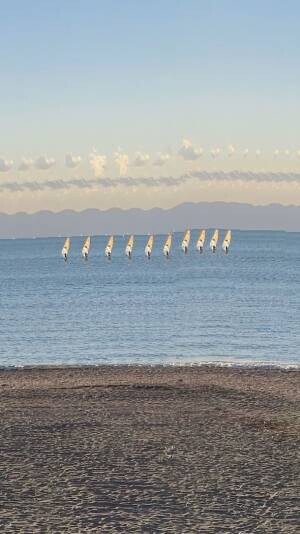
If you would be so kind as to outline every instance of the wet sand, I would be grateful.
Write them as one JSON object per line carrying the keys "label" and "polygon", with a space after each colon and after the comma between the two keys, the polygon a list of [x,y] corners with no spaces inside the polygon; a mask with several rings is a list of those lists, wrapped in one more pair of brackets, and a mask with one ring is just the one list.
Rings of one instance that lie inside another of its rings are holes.
{"label": "wet sand", "polygon": [[225,368],[209,366],[195,367],[170,367],[104,366],[97,367],[0,370],[1,421],[0,444],[0,532],[43,533],[119,532],[124,533],[299,533],[298,513],[299,477],[299,442],[300,370]]}

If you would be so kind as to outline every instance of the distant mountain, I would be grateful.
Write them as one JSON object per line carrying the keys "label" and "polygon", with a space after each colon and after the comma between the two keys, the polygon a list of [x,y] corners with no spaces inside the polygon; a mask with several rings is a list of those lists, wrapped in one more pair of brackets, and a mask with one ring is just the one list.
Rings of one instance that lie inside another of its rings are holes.
{"label": "distant mountain", "polygon": [[150,232],[159,233],[182,230],[187,227],[194,228],[207,228],[213,227],[237,229],[254,229],[300,231],[300,206],[285,206],[278,204],[273,204],[266,206],[255,206],[243,203],[206,202],[198,203],[184,203],[170,209],[153,208],[148,210],[136,209],[125,210],[114,208],[103,211],[95,209],[89,209],[79,212],[71,210],[66,210],[56,213],[49,211],[40,211],[33,214],[27,214],[22,212],[11,215],[0,213],[0,238],[25,237],[42,237],[64,235],[122,234],[127,233],[145,234]]}

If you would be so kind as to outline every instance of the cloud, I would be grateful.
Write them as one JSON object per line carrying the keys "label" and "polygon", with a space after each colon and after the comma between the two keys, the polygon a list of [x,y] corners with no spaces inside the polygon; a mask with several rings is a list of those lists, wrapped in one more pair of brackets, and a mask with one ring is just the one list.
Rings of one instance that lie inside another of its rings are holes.
{"label": "cloud", "polygon": [[182,142],[181,146],[178,152],[179,155],[185,160],[187,160],[192,161],[197,159],[202,156],[203,152],[203,149],[194,147],[191,141],[187,139],[183,139]]}
{"label": "cloud", "polygon": [[158,166],[160,167],[165,165],[170,159],[170,154],[168,153],[158,153],[156,158],[154,162],[153,163],[154,166]]}
{"label": "cloud", "polygon": [[212,148],[211,151],[211,155],[213,158],[217,158],[220,154],[221,153],[221,149],[219,148]]}
{"label": "cloud", "polygon": [[228,157],[232,157],[235,153],[235,148],[231,143],[228,147]]}
{"label": "cloud", "polygon": [[280,150],[278,149],[277,148],[274,152],[274,157],[277,158],[280,154]]}
{"label": "cloud", "polygon": [[81,163],[82,159],[80,156],[75,156],[71,153],[67,153],[65,156],[65,165],[70,168],[74,168],[78,166]]}
{"label": "cloud", "polygon": [[120,187],[129,188],[144,187],[148,188],[161,187],[169,188],[183,186],[188,183],[194,181],[209,183],[220,181],[222,182],[259,183],[268,183],[274,186],[280,183],[288,184],[291,183],[300,185],[300,173],[272,172],[254,172],[232,171],[230,172],[218,171],[209,172],[205,171],[198,171],[175,177],[171,176],[163,177],[142,177],[134,178],[129,176],[117,178],[93,178],[89,179],[81,178],[75,178],[67,180],[60,179],[43,181],[8,182],[4,183],[0,183],[0,191],[15,192],[40,192],[48,190],[59,191],[61,190],[80,189],[90,190],[98,188],[103,188],[103,189]]}
{"label": "cloud", "polygon": [[13,166],[13,160],[8,160],[2,157],[0,157],[0,172],[8,172]]}
{"label": "cloud", "polygon": [[243,157],[246,158],[247,157],[249,153],[249,149],[247,148],[245,149],[244,149],[243,153]]}
{"label": "cloud", "polygon": [[37,158],[35,162],[35,167],[40,170],[47,170],[51,168],[51,167],[55,165],[55,161],[53,158],[49,158],[45,156],[41,156]]}
{"label": "cloud", "polygon": [[255,152],[256,157],[259,158],[261,155],[261,150],[259,149],[258,148]]}
{"label": "cloud", "polygon": [[133,166],[140,167],[144,166],[149,162],[150,158],[150,156],[146,153],[136,152],[135,157],[133,161]]}
{"label": "cloud", "polygon": [[215,181],[239,181],[247,183],[248,182],[266,182],[273,183],[286,182],[284,183],[296,182],[300,184],[300,173],[290,172],[292,173],[282,172],[262,172],[238,171],[237,170],[228,172],[222,171],[216,171],[212,172],[202,171],[190,173],[189,176],[200,180]]}
{"label": "cloud", "polygon": [[31,158],[22,158],[18,168],[19,171],[26,171],[30,169],[33,166],[34,162]]}
{"label": "cloud", "polygon": [[115,151],[114,158],[116,163],[119,169],[119,172],[120,176],[125,176],[127,173],[128,168],[129,164],[129,157],[127,154],[120,152],[122,151],[117,151],[116,153]]}
{"label": "cloud", "polygon": [[95,150],[89,154],[89,163],[93,171],[95,176],[98,177],[102,176],[107,164],[107,159],[105,155],[102,155],[98,154]]}

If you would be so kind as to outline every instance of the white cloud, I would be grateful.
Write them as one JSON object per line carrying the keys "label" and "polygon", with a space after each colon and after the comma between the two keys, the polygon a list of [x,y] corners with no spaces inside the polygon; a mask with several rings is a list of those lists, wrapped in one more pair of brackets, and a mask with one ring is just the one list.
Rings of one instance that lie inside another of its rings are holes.
{"label": "white cloud", "polygon": [[37,158],[35,162],[35,167],[40,170],[47,170],[51,168],[51,167],[55,165],[55,159],[46,157],[47,156],[41,156]]}
{"label": "white cloud", "polygon": [[257,149],[255,153],[255,154],[258,159],[261,155],[261,150],[259,149]]}
{"label": "white cloud", "polygon": [[217,158],[220,154],[221,150],[220,148],[212,148],[211,151],[211,155],[213,158]]}
{"label": "white cloud", "polygon": [[170,154],[166,153],[158,153],[156,158],[153,164],[156,166],[164,166],[170,159]]}
{"label": "white cloud", "polygon": [[12,167],[14,162],[12,161],[14,160],[8,160],[3,157],[0,157],[0,172],[5,172],[9,171]]}
{"label": "white cloud", "polygon": [[146,153],[136,152],[135,157],[133,163],[134,166],[139,167],[145,166],[149,161],[150,160],[150,156]]}
{"label": "white cloud", "polygon": [[289,149],[285,149],[284,154],[286,157],[289,157],[290,155],[291,154]]}
{"label": "white cloud", "polygon": [[67,153],[65,156],[65,165],[70,168],[74,168],[78,166],[81,163],[82,159],[80,156],[75,156],[71,153]]}
{"label": "white cloud", "polygon": [[232,157],[235,153],[235,148],[231,143],[228,147],[228,157]]}
{"label": "white cloud", "polygon": [[247,148],[245,149],[244,150],[243,155],[245,159],[247,157],[249,153],[249,149]]}
{"label": "white cloud", "polygon": [[127,174],[127,172],[129,164],[129,157],[127,154],[120,152],[122,151],[117,151],[116,153],[115,151],[114,158],[116,163],[119,169],[119,172],[120,176],[123,176]]}
{"label": "white cloud", "polygon": [[89,163],[93,171],[95,176],[98,177],[102,176],[105,169],[107,165],[107,158],[105,155],[101,155],[97,153],[95,149],[89,154]]}
{"label": "white cloud", "polygon": [[19,171],[26,171],[28,170],[33,166],[34,162],[31,158],[22,158],[18,168]]}
{"label": "white cloud", "polygon": [[187,139],[183,139],[182,142],[181,146],[178,152],[179,155],[185,160],[191,160],[189,161],[195,160],[202,156],[203,152],[203,149],[194,147],[191,141]]}
{"label": "white cloud", "polygon": [[277,158],[279,156],[280,152],[279,148],[278,150],[277,148],[274,152],[274,157]]}

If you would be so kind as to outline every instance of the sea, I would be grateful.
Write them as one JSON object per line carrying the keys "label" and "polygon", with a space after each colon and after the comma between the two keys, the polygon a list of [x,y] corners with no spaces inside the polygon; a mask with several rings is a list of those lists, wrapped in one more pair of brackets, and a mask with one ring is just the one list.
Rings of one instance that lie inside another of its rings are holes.
{"label": "sea", "polygon": [[64,261],[60,255],[64,238],[48,238],[1,240],[0,295],[0,366],[135,364],[194,364],[300,366],[300,233],[268,231],[233,231],[231,247],[227,255],[222,251],[221,244],[225,232],[221,231],[219,245],[215,254],[208,248],[212,230],[208,230],[204,252],[200,255],[195,246],[199,231],[193,231],[189,250],[186,256],[181,249],[182,232],[174,234],[170,260],[161,255],[165,235],[156,235],[151,260],[145,258],[144,249],[147,236],[136,236],[132,259],[128,259],[124,253],[127,236],[116,236],[111,262],[103,255],[108,236],[93,236],[88,262],[83,260],[81,252],[84,237],[72,237],[68,262]]}

